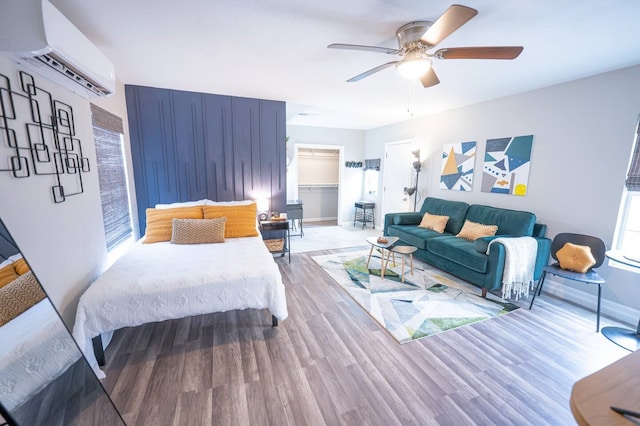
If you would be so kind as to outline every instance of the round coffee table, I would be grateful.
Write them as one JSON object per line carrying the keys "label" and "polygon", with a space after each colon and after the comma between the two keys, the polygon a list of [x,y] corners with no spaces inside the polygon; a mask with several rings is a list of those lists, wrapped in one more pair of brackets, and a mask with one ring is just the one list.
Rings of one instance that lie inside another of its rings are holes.
{"label": "round coffee table", "polygon": [[[413,276],[413,266],[412,255],[417,249],[417,247],[411,246],[392,246],[388,251],[386,262],[381,275],[384,279],[384,271],[387,269],[391,253],[397,253],[402,256],[401,269],[401,282],[404,283],[405,258],[408,254],[410,261],[410,271]],[[395,258],[394,261],[395,264]]]}
{"label": "round coffee table", "polygon": [[398,237],[390,236],[385,237],[387,240],[387,242],[378,242],[378,237],[372,236],[374,237],[369,237],[365,240],[371,245],[369,256],[365,267],[368,269],[369,264],[371,259],[374,248],[376,247],[381,249],[381,273],[383,278],[384,272],[384,250],[389,251],[389,248],[393,246],[399,239]]}

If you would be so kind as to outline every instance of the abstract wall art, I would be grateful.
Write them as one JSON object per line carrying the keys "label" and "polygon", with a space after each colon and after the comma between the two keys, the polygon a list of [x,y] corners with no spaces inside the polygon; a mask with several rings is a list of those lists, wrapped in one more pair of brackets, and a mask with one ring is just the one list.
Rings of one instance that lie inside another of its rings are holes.
{"label": "abstract wall art", "polygon": [[444,189],[462,191],[471,191],[473,186],[473,178],[476,153],[476,141],[465,142],[453,144],[447,144],[443,146],[442,159],[442,167],[440,181],[440,188]]}
{"label": "abstract wall art", "polygon": [[64,202],[68,197],[84,193],[83,174],[90,172],[89,159],[84,156],[81,142],[76,136],[74,114],[71,106],[53,98],[51,93],[37,86],[33,77],[28,73],[19,71],[19,90],[12,90],[10,79],[0,73],[0,172],[9,172],[14,178],[26,178],[36,175],[48,175],[52,178],[51,196],[54,203]]}
{"label": "abstract wall art", "polygon": [[486,144],[481,191],[486,192],[508,194],[519,196],[525,196],[527,192],[533,140],[533,135],[520,136],[494,139],[488,139]]}

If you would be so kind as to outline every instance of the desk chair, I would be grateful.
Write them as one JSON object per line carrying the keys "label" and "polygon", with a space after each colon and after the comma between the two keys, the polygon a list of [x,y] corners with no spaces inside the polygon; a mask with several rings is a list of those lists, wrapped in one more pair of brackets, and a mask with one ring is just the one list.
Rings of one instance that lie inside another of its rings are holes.
{"label": "desk chair", "polygon": [[549,274],[563,278],[588,284],[596,284],[598,288],[596,333],[600,331],[600,326],[601,286],[605,281],[594,270],[602,265],[605,259],[606,245],[603,240],[597,237],[586,235],[570,233],[560,233],[554,237],[551,246],[551,255],[554,260],[558,261],[557,252],[564,247],[565,243],[570,243],[581,246],[588,246],[595,261],[595,263],[584,273],[576,272],[561,268],[559,263],[557,262],[545,267],[539,280],[529,307],[531,309],[535,300],[536,295],[540,295],[547,274]]}

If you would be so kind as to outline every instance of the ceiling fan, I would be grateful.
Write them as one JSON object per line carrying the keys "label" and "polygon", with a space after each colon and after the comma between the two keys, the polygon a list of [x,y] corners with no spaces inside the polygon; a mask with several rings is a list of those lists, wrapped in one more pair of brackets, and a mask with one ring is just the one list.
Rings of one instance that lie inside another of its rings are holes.
{"label": "ceiling fan", "polygon": [[367,51],[404,56],[401,60],[389,62],[375,67],[347,80],[349,82],[355,82],[387,68],[395,66],[400,74],[408,78],[419,78],[425,88],[433,86],[440,82],[431,65],[432,59],[446,60],[451,59],[516,59],[523,50],[522,46],[464,47],[441,48],[432,53],[428,52],[433,48],[471,19],[477,15],[478,11],[469,7],[453,4],[435,22],[427,21],[417,21],[408,23],[400,27],[396,32],[399,48],[393,49],[384,47],[346,44],[331,44],[327,48]]}

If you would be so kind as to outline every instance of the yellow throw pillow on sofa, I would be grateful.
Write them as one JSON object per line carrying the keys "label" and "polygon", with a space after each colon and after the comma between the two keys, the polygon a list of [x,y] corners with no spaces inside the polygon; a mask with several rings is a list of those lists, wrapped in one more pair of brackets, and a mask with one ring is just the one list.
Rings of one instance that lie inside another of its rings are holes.
{"label": "yellow throw pillow on sofa", "polygon": [[15,280],[18,276],[14,268],[12,263],[10,263],[0,268],[0,288],[1,288]]}
{"label": "yellow throw pillow on sofa", "polygon": [[447,223],[449,219],[449,216],[438,215],[434,215],[427,213],[425,213],[421,221],[421,223],[417,226],[424,228],[433,230],[439,233],[443,233]]}
{"label": "yellow throw pillow on sofa", "polygon": [[555,253],[561,268],[572,271],[582,273],[586,273],[596,262],[589,246],[576,245],[568,242],[563,245],[563,247]]}
{"label": "yellow throw pillow on sofa", "polygon": [[146,228],[144,240],[141,242],[145,244],[171,240],[172,232],[172,221],[174,218],[181,219],[203,219],[203,213],[201,205],[194,207],[186,207],[162,209],[146,208]]}
{"label": "yellow throw pillow on sofa", "polygon": [[463,227],[457,235],[459,237],[471,241],[473,241],[479,238],[489,236],[494,236],[496,233],[498,228],[497,225],[485,225],[473,222],[469,220],[465,220]]}
{"label": "yellow throw pillow on sofa", "polygon": [[224,238],[229,238],[259,236],[257,228],[257,208],[255,203],[245,205],[208,205],[203,207],[204,215],[204,219],[213,219],[222,217],[226,217]]}

